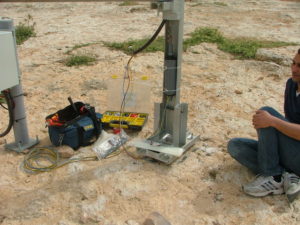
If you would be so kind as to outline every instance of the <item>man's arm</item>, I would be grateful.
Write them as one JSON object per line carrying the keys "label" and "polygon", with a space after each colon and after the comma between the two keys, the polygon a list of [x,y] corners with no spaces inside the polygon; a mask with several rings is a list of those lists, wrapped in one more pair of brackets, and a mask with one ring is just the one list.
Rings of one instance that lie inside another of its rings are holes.
{"label": "man's arm", "polygon": [[282,120],[272,115],[266,111],[262,110],[258,110],[254,116],[253,117],[253,125],[255,129],[270,127],[270,126],[275,128],[284,134],[288,136],[297,140],[300,140],[300,124],[293,123]]}

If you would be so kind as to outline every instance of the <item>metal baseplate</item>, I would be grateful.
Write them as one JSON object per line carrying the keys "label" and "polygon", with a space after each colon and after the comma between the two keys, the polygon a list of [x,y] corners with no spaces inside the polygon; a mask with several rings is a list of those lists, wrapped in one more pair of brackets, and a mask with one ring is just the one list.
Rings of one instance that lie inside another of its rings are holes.
{"label": "metal baseplate", "polygon": [[199,135],[195,136],[191,134],[188,134],[186,140],[186,144],[180,147],[176,147],[169,144],[165,143],[156,142],[151,139],[136,141],[132,143],[137,149],[137,153],[142,156],[151,158],[169,165],[181,157],[190,147],[194,145],[197,140],[199,140]]}
{"label": "metal baseplate", "polygon": [[21,143],[23,144],[15,142],[7,144],[5,144],[5,148],[9,150],[10,150],[20,153],[38,144],[39,142],[39,140],[37,136],[36,139],[29,139],[27,143]]}

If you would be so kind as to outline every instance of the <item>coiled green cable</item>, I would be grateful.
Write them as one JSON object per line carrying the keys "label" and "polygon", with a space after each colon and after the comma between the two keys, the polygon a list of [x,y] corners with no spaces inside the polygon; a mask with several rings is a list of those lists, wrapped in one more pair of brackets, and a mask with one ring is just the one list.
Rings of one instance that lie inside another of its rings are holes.
{"label": "coiled green cable", "polygon": [[76,158],[72,158],[65,160],[61,161],[59,155],[58,151],[52,148],[46,147],[37,147],[39,148],[34,148],[26,155],[23,164],[24,171],[30,173],[35,173],[48,172],[52,170],[63,166],[69,163],[81,161],[96,161],[98,160],[97,156],[82,157]]}

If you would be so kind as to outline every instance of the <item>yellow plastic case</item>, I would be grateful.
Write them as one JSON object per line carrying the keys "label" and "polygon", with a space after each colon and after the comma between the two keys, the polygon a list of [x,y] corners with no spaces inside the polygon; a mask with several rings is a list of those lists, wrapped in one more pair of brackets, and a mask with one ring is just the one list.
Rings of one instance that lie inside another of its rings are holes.
{"label": "yellow plastic case", "polygon": [[141,130],[148,118],[148,113],[143,113],[127,112],[123,112],[121,116],[119,111],[106,111],[103,115],[103,116],[101,120],[104,126],[105,127],[109,127],[113,128],[116,127],[120,127],[120,119],[121,121],[121,128],[135,130]]}

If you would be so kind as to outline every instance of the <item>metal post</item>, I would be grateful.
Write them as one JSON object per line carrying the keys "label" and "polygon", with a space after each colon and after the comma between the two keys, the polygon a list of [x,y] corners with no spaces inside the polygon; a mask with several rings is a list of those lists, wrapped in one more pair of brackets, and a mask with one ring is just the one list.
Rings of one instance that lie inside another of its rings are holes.
{"label": "metal post", "polygon": [[187,105],[185,106],[186,110],[182,110],[183,106],[180,102],[180,90],[181,74],[182,52],[183,29],[184,11],[184,0],[174,0],[174,2],[164,2],[162,6],[163,15],[163,19],[166,20],[165,33],[165,43],[164,66],[163,104],[166,108],[164,129],[162,131],[163,136],[167,134],[171,135],[173,140],[173,146],[179,147],[185,144],[186,134],[186,126],[182,126],[182,122],[187,122],[186,119],[182,121],[181,117],[187,118]]}
{"label": "metal post", "polygon": [[15,151],[20,152],[35,145],[39,142],[38,138],[34,139],[30,139],[28,133],[27,123],[24,102],[24,94],[22,88],[20,76],[21,74],[18,61],[16,43],[15,31],[13,23],[13,20],[9,19],[0,19],[0,31],[7,31],[12,32],[14,39],[15,43],[15,53],[17,60],[17,68],[19,76],[20,84],[9,89],[13,98],[14,104],[14,122],[13,127],[15,139],[15,142],[5,145],[5,148],[11,150]]}
{"label": "metal post", "polygon": [[163,84],[163,96],[162,103],[155,105],[155,111],[154,126],[156,131],[153,136],[144,141],[138,141],[133,144],[137,147],[138,153],[145,156],[156,159],[165,163],[169,164],[176,160],[179,157],[199,139],[199,136],[194,136],[187,132],[187,124],[188,104],[184,103],[180,103],[180,91],[181,73],[182,53],[183,31],[184,9],[184,0],[160,0],[159,10],[163,12],[163,19],[166,20],[165,27],[164,77]]}

